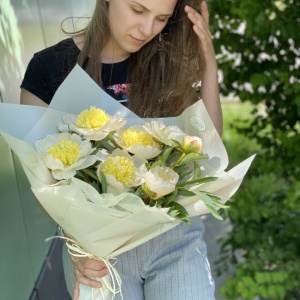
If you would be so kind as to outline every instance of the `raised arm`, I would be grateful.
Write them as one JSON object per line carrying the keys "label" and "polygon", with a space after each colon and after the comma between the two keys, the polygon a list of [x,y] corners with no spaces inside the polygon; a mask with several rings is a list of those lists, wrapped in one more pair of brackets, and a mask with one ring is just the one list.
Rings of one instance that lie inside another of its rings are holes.
{"label": "raised arm", "polygon": [[195,32],[199,38],[200,51],[204,53],[205,58],[206,68],[202,78],[201,85],[201,97],[212,120],[212,121],[220,136],[222,135],[223,126],[223,122],[220,99],[219,95],[218,74],[217,64],[213,45],[209,28],[209,14],[207,5],[206,1],[201,1],[200,7],[201,9],[201,15],[189,6],[186,6],[185,10],[189,18],[194,25],[193,28]]}

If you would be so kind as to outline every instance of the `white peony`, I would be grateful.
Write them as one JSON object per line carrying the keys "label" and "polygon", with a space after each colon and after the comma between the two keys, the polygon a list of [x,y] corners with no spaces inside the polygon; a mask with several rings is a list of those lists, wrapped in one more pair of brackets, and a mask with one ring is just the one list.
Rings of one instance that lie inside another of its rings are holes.
{"label": "white peony", "polygon": [[144,176],[145,181],[142,186],[143,189],[150,198],[156,200],[164,196],[173,192],[179,179],[179,175],[169,167],[157,167],[150,169]]}
{"label": "white peony", "polygon": [[163,122],[157,121],[152,121],[149,123],[145,123],[142,127],[158,141],[166,145],[171,146],[175,146],[175,143],[171,140],[175,140],[177,141],[181,144],[185,135],[177,126],[166,126]]}
{"label": "white peony", "polygon": [[117,132],[115,136],[115,140],[120,147],[130,153],[138,155],[147,159],[151,159],[158,156],[161,151],[161,145],[153,140],[152,135],[147,132],[141,127],[134,126],[127,129]]}
{"label": "white peony", "polygon": [[125,151],[119,149],[115,149],[111,154],[99,153],[98,158],[103,161],[99,165],[97,171],[97,176],[101,182],[101,172],[105,175],[107,183],[107,192],[115,195],[119,195],[120,193],[128,191],[132,187],[136,187],[142,184],[144,180],[143,176],[147,171],[145,164],[147,161],[144,159],[135,155],[131,156]]}
{"label": "white peony", "polygon": [[86,140],[82,140],[80,136],[76,134],[62,133],[58,133],[60,134],[49,135],[46,137],[35,142],[35,146],[38,153],[41,157],[46,165],[51,171],[54,178],[58,180],[66,179],[70,179],[76,174],[76,170],[80,170],[88,167],[92,165],[97,161],[97,157],[91,154],[94,150],[90,142]]}
{"label": "white peony", "polygon": [[113,116],[108,115],[106,112],[98,108],[90,107],[91,109],[82,111],[79,115],[64,115],[62,122],[58,124],[58,129],[62,132],[70,131],[78,134],[84,138],[90,140],[98,141],[104,139],[110,132],[118,130],[126,124],[126,120],[122,120],[120,113],[117,113]]}

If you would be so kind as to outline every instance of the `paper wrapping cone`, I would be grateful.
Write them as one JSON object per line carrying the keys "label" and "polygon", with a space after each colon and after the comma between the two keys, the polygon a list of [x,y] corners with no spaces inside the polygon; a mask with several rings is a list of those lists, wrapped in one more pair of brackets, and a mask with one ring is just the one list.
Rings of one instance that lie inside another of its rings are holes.
{"label": "paper wrapping cone", "polygon": [[[166,214],[164,210],[155,207],[149,208],[141,202],[129,210],[122,210],[110,205],[108,200],[100,197],[93,203],[87,200],[84,186],[75,184],[69,185],[65,182],[57,183],[36,153],[33,147],[34,143],[38,139],[57,132],[57,124],[65,113],[77,114],[91,106],[99,107],[111,115],[119,111],[127,121],[128,126],[143,123],[152,119],[140,119],[128,109],[104,92],[77,64],[59,88],[48,108],[0,103],[0,133],[19,158],[31,185],[33,191],[38,200],[53,220],[63,228],[66,234],[77,242],[84,251],[98,257],[111,258],[140,245],[178,225],[180,222]],[[203,152],[209,154],[209,159],[201,161],[203,165],[203,175],[216,176],[218,180],[198,185],[195,189],[211,192],[219,196],[224,204],[232,196],[239,187],[254,157],[248,158],[230,171],[225,171],[228,164],[227,153],[222,141],[212,123],[202,101],[200,100],[177,117],[157,119],[168,125],[176,125],[187,134],[201,137],[204,142]],[[183,197],[178,200],[188,211],[191,216],[201,215],[210,212],[197,196],[193,197]],[[124,194],[118,200],[120,205],[131,206],[132,200],[140,201],[132,195]],[[81,299],[90,299],[95,292],[90,289],[82,289]],[[98,290],[97,300],[104,299]],[[19,119],[12,123],[11,119]]]}

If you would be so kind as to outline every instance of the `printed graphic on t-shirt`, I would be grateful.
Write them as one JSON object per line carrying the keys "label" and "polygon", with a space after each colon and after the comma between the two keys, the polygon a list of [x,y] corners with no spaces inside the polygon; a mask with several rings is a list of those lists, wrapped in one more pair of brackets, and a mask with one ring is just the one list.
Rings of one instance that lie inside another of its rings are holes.
{"label": "printed graphic on t-shirt", "polygon": [[130,89],[131,85],[129,84],[117,84],[106,87],[108,88],[106,89],[109,90],[113,91],[114,94],[116,99],[117,99],[121,102],[125,102],[127,100],[130,93]]}

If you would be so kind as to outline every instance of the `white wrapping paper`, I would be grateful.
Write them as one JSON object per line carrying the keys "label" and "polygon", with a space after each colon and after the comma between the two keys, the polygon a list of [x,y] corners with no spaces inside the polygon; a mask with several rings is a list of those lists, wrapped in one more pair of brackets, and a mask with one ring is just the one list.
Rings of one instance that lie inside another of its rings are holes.
{"label": "white wrapping paper", "polygon": [[[109,96],[77,65],[59,88],[48,108],[0,103],[0,133],[19,158],[31,185],[33,193],[52,219],[61,226],[68,237],[75,240],[85,253],[100,258],[109,259],[138,246],[178,225],[180,221],[169,216],[164,209],[146,206],[142,201],[133,194],[125,193],[115,197],[97,194],[86,183],[74,180],[71,185],[66,181],[56,182],[37,154],[33,147],[34,142],[38,139],[57,132],[57,124],[65,113],[77,114],[91,106],[99,107],[111,115],[119,111],[127,121],[127,126],[144,123],[148,119],[140,119],[125,107]],[[219,196],[224,204],[233,195],[240,185],[254,157],[250,157],[231,170],[227,172],[228,159],[226,150],[208,115],[201,100],[185,110],[181,116],[161,119],[166,125],[176,125],[187,134],[200,136],[204,142],[203,152],[209,154],[209,159],[202,161],[204,165],[203,175],[219,177],[216,181],[202,184],[194,188],[213,193]],[[184,206],[191,216],[206,214],[209,210],[198,197],[181,197],[178,202]],[[80,299],[108,299],[108,293],[113,299],[113,294],[104,288],[97,291],[86,287],[81,289]],[[108,274],[107,280],[111,282],[111,278]]]}

